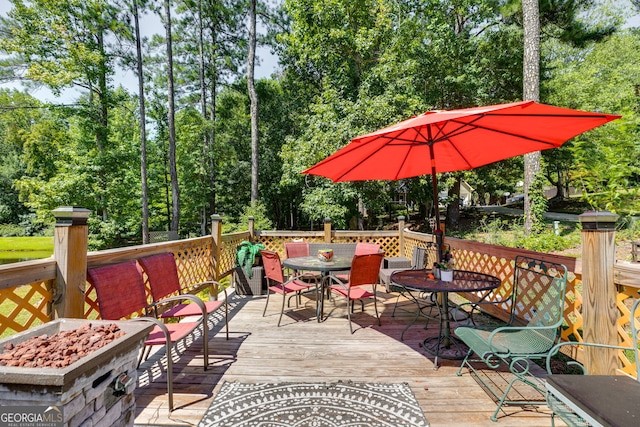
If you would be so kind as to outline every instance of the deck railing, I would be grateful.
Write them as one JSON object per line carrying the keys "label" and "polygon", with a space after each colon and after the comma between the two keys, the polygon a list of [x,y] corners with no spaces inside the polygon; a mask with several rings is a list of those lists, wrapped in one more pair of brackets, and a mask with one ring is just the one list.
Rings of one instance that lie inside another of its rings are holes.
{"label": "deck railing", "polygon": [[[284,241],[303,239],[310,242],[323,242],[342,243],[367,242],[378,243],[388,256],[403,256],[410,258],[413,246],[423,246],[434,241],[434,236],[405,230],[403,219],[399,219],[398,229],[386,231],[358,231],[332,230],[330,221],[325,222],[324,231],[255,231],[250,220],[249,231],[222,235],[221,231],[222,219],[213,215],[212,235],[203,237],[86,253],[86,248],[68,248],[71,239],[65,240],[66,233],[57,234],[55,258],[23,262],[0,266],[0,337],[34,327],[58,317],[67,317],[57,306],[62,306],[71,286],[64,281],[71,276],[69,272],[60,273],[59,259],[65,261],[67,271],[76,264],[85,265],[84,270],[75,274],[85,278],[87,268],[136,259],[145,256],[166,252],[173,253],[177,263],[180,280],[185,290],[192,293],[203,290],[190,285],[212,279],[221,280],[232,274],[237,246],[244,240],[251,240],[284,255]],[[524,255],[565,264],[570,272],[565,309],[565,327],[561,335],[564,340],[583,341],[582,261],[574,258],[480,243],[445,237],[444,243],[450,246],[457,268],[487,273],[499,277],[503,283],[488,299],[496,301],[504,298],[511,291],[515,256]],[[633,299],[640,298],[640,264],[616,263],[613,267],[617,307],[619,314],[614,326],[620,343],[627,346],[631,343],[629,335],[630,309]],[[79,289],[84,297],[82,312],[83,318],[98,318],[98,313],[95,292],[83,279]],[[490,314],[506,320],[508,307],[496,307]],[[633,372],[633,364],[625,358],[622,362],[624,371]],[[86,261],[75,263],[69,257],[86,255]],[[518,307],[519,311],[526,312],[526,307]],[[56,227],[69,227],[67,223]],[[474,295],[464,295],[473,300]],[[81,224],[72,227],[87,227]]]}

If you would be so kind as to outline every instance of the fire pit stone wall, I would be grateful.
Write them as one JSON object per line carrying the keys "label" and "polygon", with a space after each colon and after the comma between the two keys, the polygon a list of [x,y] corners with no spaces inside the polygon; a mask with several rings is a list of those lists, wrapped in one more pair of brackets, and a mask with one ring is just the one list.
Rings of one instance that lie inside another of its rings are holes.
{"label": "fire pit stone wall", "polygon": [[[62,411],[64,427],[132,426],[135,418],[135,401],[134,394],[138,354],[153,324],[146,322],[136,322],[90,321],[92,324],[101,323],[115,323],[125,332],[124,336],[97,350],[65,368],[23,368],[0,366],[0,401],[5,406],[54,406]],[[58,319],[0,342],[0,348],[8,342],[18,343],[43,334],[53,335],[61,330],[75,329],[89,322],[85,320],[69,319]]]}

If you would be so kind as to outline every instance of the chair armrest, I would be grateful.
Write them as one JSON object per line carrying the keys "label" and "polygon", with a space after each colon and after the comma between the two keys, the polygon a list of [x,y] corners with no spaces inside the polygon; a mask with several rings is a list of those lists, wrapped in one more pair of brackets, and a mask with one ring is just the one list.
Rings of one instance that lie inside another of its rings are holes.
{"label": "chair armrest", "polygon": [[295,275],[290,276],[286,281],[282,283],[282,285],[283,289],[286,284],[303,278],[312,279],[316,287],[317,287],[318,283],[317,276],[313,273],[307,272],[303,272],[303,273]]}
{"label": "chair armrest", "polygon": [[[553,357],[559,353],[561,348],[567,346],[580,346],[598,348],[606,349],[610,349],[625,350],[634,351],[633,347],[587,342],[562,342],[557,344],[552,348],[547,356],[546,363],[546,367],[548,374],[553,374],[551,367],[551,361]],[[577,367],[581,370],[583,374],[587,374],[585,366],[577,361],[573,360],[567,362],[567,365]]]}
{"label": "chair armrest", "polygon": [[165,324],[160,320],[150,316],[141,316],[143,317],[138,317],[130,319],[132,321],[143,321],[150,322],[159,327],[163,332],[167,341],[170,342],[170,334]]}
{"label": "chair armrest", "polygon": [[336,285],[337,285],[345,289],[346,290],[347,289],[346,282],[342,280],[333,274],[329,274],[325,279],[329,282],[328,285],[330,286],[334,281]]}
{"label": "chair armrest", "polygon": [[204,302],[198,297],[194,295],[188,294],[183,294],[165,298],[161,300],[152,303],[148,306],[157,312],[157,307],[164,305],[170,302],[190,301],[197,305],[200,309],[204,317],[206,314],[206,308]]}

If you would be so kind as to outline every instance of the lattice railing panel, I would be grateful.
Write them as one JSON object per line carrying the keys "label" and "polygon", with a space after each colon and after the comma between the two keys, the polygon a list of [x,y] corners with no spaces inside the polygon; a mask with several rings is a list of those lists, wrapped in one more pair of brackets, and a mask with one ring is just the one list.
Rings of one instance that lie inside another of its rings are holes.
{"label": "lattice railing panel", "polygon": [[52,301],[51,285],[52,280],[35,282],[21,286],[8,288],[0,290],[0,306],[2,309],[0,312],[0,337],[11,335],[15,333],[24,331],[32,327],[52,321],[49,308]]}
{"label": "lattice railing panel", "polygon": [[99,319],[101,318],[99,310],[99,306],[97,300],[96,290],[95,290],[94,286],[87,282],[85,292],[84,317],[86,319]]}
{"label": "lattice railing panel", "polygon": [[[273,251],[278,253],[281,259],[284,259],[286,256],[284,247],[284,243],[288,242],[293,240],[293,238],[287,237],[278,238],[270,236],[264,236],[256,239],[256,243],[260,243],[264,245],[266,250]],[[306,238],[305,241],[312,242]]]}
{"label": "lattice railing panel", "polygon": [[219,259],[218,271],[220,275],[219,279],[231,273],[235,262],[236,257],[237,247],[242,241],[249,240],[250,236],[249,232],[245,232],[241,233],[235,233],[222,236],[222,243],[219,254],[220,258]]}
{"label": "lattice railing panel", "polygon": [[304,241],[310,243],[322,243],[324,240],[321,235],[302,235],[304,234],[297,235],[293,233],[287,233],[286,235],[276,236],[269,234],[256,236],[256,243],[260,243],[264,245],[266,250],[277,252],[282,259],[286,258],[286,254],[284,246],[285,242],[298,241]]}
{"label": "lattice railing panel", "polygon": [[[627,286],[619,286],[616,300],[616,304],[621,314],[617,322],[616,328],[619,336],[620,345],[631,347],[633,346],[631,335],[631,307],[636,299],[640,298],[640,289]],[[628,374],[635,376],[636,372],[636,366],[633,360],[633,356],[623,351],[618,354],[621,365],[621,369]],[[640,322],[640,318],[635,318],[634,322]]]}
{"label": "lattice railing panel", "polygon": [[195,285],[213,279],[213,271],[211,253],[211,246],[203,246],[185,248],[174,252],[174,256],[181,287],[186,292],[196,292],[202,288]]}
{"label": "lattice railing panel", "polygon": [[[332,239],[332,243],[357,243],[362,242],[379,244],[386,256],[401,256],[400,251],[399,236],[368,236],[361,233],[351,234],[344,234],[344,232],[335,232]],[[260,233],[256,236],[255,243],[262,243],[267,250],[278,252],[282,258],[285,256],[284,243],[295,240],[302,240],[311,243],[321,243],[325,241],[323,235],[297,235],[290,233],[280,236],[275,236],[270,233]],[[409,254],[408,259],[412,256]]]}
{"label": "lattice railing panel", "polygon": [[583,321],[581,310],[582,310],[582,296],[581,291],[582,287],[581,280],[575,273],[569,272],[568,276],[564,315],[565,323],[561,332],[561,339],[565,341],[583,341],[582,333]]}

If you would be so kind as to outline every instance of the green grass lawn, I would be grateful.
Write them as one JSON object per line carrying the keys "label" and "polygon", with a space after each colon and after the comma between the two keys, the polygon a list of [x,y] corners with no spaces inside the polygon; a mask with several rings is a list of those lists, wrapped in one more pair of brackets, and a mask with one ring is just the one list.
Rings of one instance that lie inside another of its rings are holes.
{"label": "green grass lawn", "polygon": [[54,245],[54,239],[51,235],[50,237],[0,237],[0,251],[33,251],[53,253]]}
{"label": "green grass lawn", "polygon": [[20,260],[48,258],[53,254],[54,248],[54,241],[53,237],[0,237],[0,264],[15,262]]}

